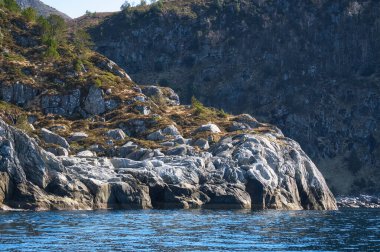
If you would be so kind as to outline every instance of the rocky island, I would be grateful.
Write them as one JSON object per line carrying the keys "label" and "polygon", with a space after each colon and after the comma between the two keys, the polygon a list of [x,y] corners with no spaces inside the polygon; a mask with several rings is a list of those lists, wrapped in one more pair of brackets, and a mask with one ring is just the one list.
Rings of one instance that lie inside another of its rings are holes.
{"label": "rocky island", "polygon": [[7,0],[0,10],[1,44],[0,89],[0,208],[4,210],[18,209],[39,210],[143,209],[160,208],[285,209],[299,210],[304,209],[329,210],[337,209],[337,204],[322,175],[312,161],[295,141],[284,136],[278,128],[269,124],[261,123],[249,115],[230,115],[221,110],[206,107],[193,97],[191,105],[180,105],[178,96],[171,88],[136,84],[125,71],[112,61],[88,48],[89,40],[85,33],[79,30],[69,30],[60,16],[52,15],[47,18],[37,17],[31,9],[20,10]]}

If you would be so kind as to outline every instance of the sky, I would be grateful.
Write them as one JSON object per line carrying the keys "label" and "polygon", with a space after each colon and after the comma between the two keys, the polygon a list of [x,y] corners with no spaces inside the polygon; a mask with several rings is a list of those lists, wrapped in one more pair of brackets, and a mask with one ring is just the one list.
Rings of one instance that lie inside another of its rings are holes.
{"label": "sky", "polygon": [[[48,5],[49,5],[66,14],[73,18],[81,16],[88,10],[92,12],[102,12],[119,11],[121,6],[126,0],[40,0],[43,2]],[[135,4],[138,0],[131,0],[130,3]]]}

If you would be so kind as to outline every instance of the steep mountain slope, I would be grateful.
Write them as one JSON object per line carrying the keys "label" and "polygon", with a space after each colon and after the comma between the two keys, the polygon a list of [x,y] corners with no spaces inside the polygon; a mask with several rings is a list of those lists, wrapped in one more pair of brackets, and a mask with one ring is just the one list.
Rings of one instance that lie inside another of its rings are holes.
{"label": "steep mountain slope", "polygon": [[380,193],[380,133],[379,129],[380,89],[380,2],[371,0],[318,1],[286,0],[265,1],[261,0],[245,1],[220,0],[212,1],[179,1],[162,1],[154,5],[131,8],[107,18],[100,24],[90,29],[98,51],[113,60],[126,70],[138,83],[158,83],[162,86],[171,86],[187,104],[193,95],[205,103],[233,113],[249,113],[260,119],[277,125],[288,135],[298,141],[305,150],[319,166],[334,192],[341,194]]}
{"label": "steep mountain slope", "polygon": [[35,9],[38,13],[40,15],[47,17],[52,14],[58,15],[62,17],[67,20],[68,20],[72,19],[67,15],[59,11],[52,7],[45,4],[39,0],[16,0],[16,1],[21,8],[24,9],[31,7],[31,8]]}
{"label": "steep mountain slope", "polygon": [[89,49],[86,34],[79,31],[69,32],[62,18],[52,16],[46,19],[40,17],[36,20],[14,8],[0,8],[1,51],[0,57],[0,209],[63,210],[81,209],[136,208],[218,208],[253,209],[303,209],[332,210],[337,209],[336,202],[321,173],[296,142],[284,136],[281,131],[272,125],[260,123],[248,115],[232,116],[219,110],[205,107],[198,101],[194,99],[191,106],[180,106],[177,95],[169,88],[160,88],[152,86],[139,86],[117,65],[105,57]]}

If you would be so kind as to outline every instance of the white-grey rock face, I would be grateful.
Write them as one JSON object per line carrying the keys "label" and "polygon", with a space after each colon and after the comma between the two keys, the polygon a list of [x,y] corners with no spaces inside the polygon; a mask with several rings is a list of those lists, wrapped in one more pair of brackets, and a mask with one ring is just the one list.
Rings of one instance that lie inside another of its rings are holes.
{"label": "white-grey rock face", "polygon": [[276,134],[258,135],[243,134],[224,138],[208,150],[198,153],[187,150],[185,155],[165,155],[158,151],[146,151],[143,161],[136,161],[126,158],[67,157],[57,157],[39,148],[36,142],[20,131],[9,126],[0,120],[0,203],[15,208],[38,209],[68,209],[141,208],[163,207],[168,208],[224,208],[283,209],[336,209],[336,202],[321,174],[296,142]]}
{"label": "white-grey rock face", "polygon": [[47,143],[55,144],[67,149],[70,147],[70,146],[66,140],[66,139],[62,137],[57,134],[50,131],[42,127],[41,132],[43,140]]}
{"label": "white-grey rock face", "polygon": [[103,91],[95,86],[91,86],[89,90],[86,98],[84,104],[84,108],[89,114],[96,115],[104,113],[106,110],[106,106],[105,101],[103,97]]}

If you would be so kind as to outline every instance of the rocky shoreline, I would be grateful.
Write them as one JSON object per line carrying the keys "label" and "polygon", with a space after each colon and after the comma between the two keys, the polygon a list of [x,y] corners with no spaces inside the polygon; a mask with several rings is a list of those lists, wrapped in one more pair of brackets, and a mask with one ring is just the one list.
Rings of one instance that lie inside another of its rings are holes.
{"label": "rocky shoreline", "polygon": [[303,209],[332,210],[337,209],[336,201],[328,188],[322,175],[311,161],[294,141],[272,133],[265,135],[239,134],[232,137],[225,137],[207,151],[192,154],[180,155],[163,154],[157,151],[155,155],[142,161],[136,161],[126,158],[106,158],[71,156],[67,157],[57,157],[39,147],[36,141],[21,131],[0,121],[0,151],[1,155],[0,166],[0,201],[5,209],[50,210],[130,209],[169,208],[207,208],[230,209],[284,209],[299,210]]}
{"label": "rocky shoreline", "polygon": [[337,197],[337,204],[339,208],[380,208],[380,196],[370,195],[361,195],[357,196],[351,196]]}

